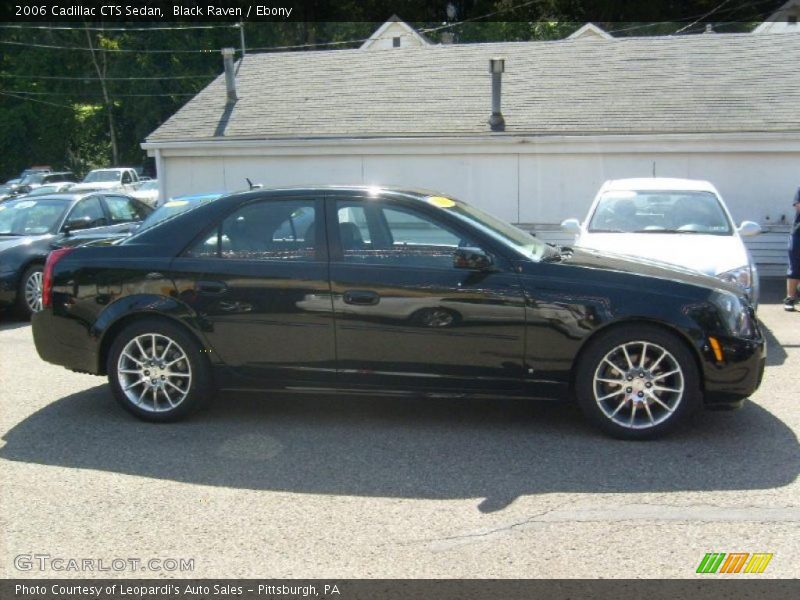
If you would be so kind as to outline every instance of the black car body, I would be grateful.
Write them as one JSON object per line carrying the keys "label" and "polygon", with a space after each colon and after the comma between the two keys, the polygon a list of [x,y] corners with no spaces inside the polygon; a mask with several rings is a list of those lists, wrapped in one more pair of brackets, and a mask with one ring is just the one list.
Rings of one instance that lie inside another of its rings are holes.
{"label": "black car body", "polygon": [[597,252],[557,250],[461,202],[423,192],[347,187],[257,190],[223,197],[111,246],[78,248],[55,257],[45,277],[47,307],[32,320],[36,348],[43,359],[78,371],[108,375],[116,398],[135,415],[152,420],[174,420],[200,404],[212,388],[489,395],[566,399],[575,396],[595,423],[614,436],[641,438],[661,434],[700,403],[736,406],[758,387],[764,368],[765,344],[753,309],[735,288],[699,273]]}
{"label": "black car body", "polygon": [[26,292],[41,292],[41,275],[48,253],[69,239],[73,232],[81,231],[84,235],[90,235],[94,228],[107,227],[112,231],[127,231],[152,212],[150,208],[136,200],[120,194],[75,194],[65,193],[10,200],[0,204],[0,308],[16,306],[21,314],[26,315],[36,310],[37,302],[35,295],[26,300]]}

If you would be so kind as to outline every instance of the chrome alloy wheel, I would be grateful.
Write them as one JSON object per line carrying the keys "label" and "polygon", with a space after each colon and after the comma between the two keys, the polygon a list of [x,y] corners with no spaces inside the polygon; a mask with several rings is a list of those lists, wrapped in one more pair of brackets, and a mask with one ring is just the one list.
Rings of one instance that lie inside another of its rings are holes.
{"label": "chrome alloy wheel", "polygon": [[618,425],[631,429],[646,429],[657,425],[669,419],[677,408],[684,396],[685,381],[682,368],[674,356],[660,345],[644,341],[632,341],[617,346],[607,353],[596,368],[593,379],[594,399],[606,417]]}
{"label": "chrome alloy wheel", "polygon": [[24,291],[25,301],[27,306],[32,313],[40,312],[43,306],[42,303],[43,275],[42,271],[33,271],[25,282]]}
{"label": "chrome alloy wheel", "polygon": [[191,388],[192,376],[190,363],[183,349],[173,340],[161,334],[145,333],[135,337],[125,345],[119,357],[117,365],[117,375],[121,389],[130,402],[137,407],[148,412],[163,412],[173,410],[185,400]]}

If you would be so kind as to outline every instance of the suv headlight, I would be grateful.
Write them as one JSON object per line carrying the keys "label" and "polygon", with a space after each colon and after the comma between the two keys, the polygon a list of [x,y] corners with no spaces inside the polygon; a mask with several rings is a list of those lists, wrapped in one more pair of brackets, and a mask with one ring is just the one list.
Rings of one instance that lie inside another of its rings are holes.
{"label": "suv headlight", "polygon": [[727,291],[717,290],[712,294],[711,299],[718,309],[722,321],[726,326],[729,332],[734,335],[740,337],[754,337],[755,330],[749,307],[736,295]]}
{"label": "suv headlight", "polygon": [[727,283],[734,283],[749,293],[752,286],[752,273],[749,264],[717,275],[716,278]]}

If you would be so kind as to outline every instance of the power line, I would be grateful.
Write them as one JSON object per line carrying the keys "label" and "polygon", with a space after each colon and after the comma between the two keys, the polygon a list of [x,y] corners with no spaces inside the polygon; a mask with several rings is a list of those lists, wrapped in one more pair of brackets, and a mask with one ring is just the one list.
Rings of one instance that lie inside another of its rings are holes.
{"label": "power line", "polygon": [[70,31],[74,30],[83,31],[87,30],[94,31],[115,31],[126,32],[133,31],[137,32],[154,31],[195,30],[204,30],[222,28],[239,28],[239,23],[233,24],[207,25],[171,26],[139,27],[95,27],[83,26],[79,27],[67,26],[24,25],[8,24],[0,24],[0,29],[37,30],[63,30]]}
{"label": "power line", "polygon": [[[10,90],[8,93],[36,96],[83,96],[93,94],[90,92],[57,92],[41,91]],[[161,97],[184,96],[195,96],[196,93],[177,92],[173,93],[163,93],[141,94],[111,94],[114,98],[123,97]]]}
{"label": "power line", "polygon": [[680,33],[690,28],[701,20],[713,14],[731,1],[729,0],[724,0],[722,3],[707,13],[703,15],[691,23],[677,30],[675,33],[676,34]]}
{"label": "power line", "polygon": [[11,97],[20,100],[29,101],[62,108],[66,108],[72,110],[73,108],[72,106],[63,104],[59,104],[47,101],[21,96],[1,90],[0,91],[0,95]]}
{"label": "power line", "polygon": [[208,78],[212,78],[218,76],[214,74],[198,75],[157,76],[145,77],[104,77],[88,76],[84,77],[78,76],[54,76],[32,75],[6,74],[0,73],[0,78],[28,79],[47,80],[72,81],[97,81],[101,80],[112,81],[129,81],[182,80]]}
{"label": "power line", "polygon": [[[99,52],[130,53],[142,54],[145,53],[167,53],[171,54],[180,53],[205,53],[207,54],[220,52],[218,48],[210,49],[132,49],[110,48],[97,47],[93,48],[85,47],[67,46],[31,43],[20,42],[5,40],[0,40],[0,44],[24,47],[43,48],[51,49]],[[235,53],[240,50],[234,49]]]}

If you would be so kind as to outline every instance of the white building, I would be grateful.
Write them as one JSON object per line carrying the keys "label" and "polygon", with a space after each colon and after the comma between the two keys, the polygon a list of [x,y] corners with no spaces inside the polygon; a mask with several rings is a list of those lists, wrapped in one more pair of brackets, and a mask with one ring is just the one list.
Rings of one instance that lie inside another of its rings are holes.
{"label": "white building", "polygon": [[380,27],[361,45],[360,49],[365,50],[379,50],[395,48],[420,47],[430,45],[430,42],[415,29],[403,21],[395,15],[394,15]]}
{"label": "white building", "polygon": [[[397,52],[371,52],[360,50],[249,54],[237,66],[235,103],[226,102],[225,76],[220,76],[149,136],[143,146],[156,160],[163,195],[246,187],[245,177],[268,186],[348,183],[421,187],[453,195],[510,220],[543,230],[543,238],[568,239],[553,232],[564,217],[583,216],[604,179],[658,175],[709,180],[722,192],[736,220],[751,219],[781,233],[761,235],[751,245],[764,273],[778,274],[785,263],[785,221],[792,216],[791,199],[800,182],[800,36],[728,34],[536,42],[422,46]],[[488,124],[492,95],[489,59],[498,56],[506,58],[501,90],[505,131],[492,131]]]}
{"label": "white building", "polygon": [[800,0],[790,0],[752,31],[756,34],[773,33],[796,33],[800,32],[800,25],[797,23],[800,18]]}

